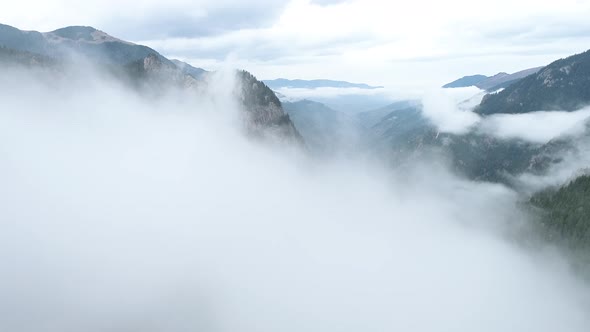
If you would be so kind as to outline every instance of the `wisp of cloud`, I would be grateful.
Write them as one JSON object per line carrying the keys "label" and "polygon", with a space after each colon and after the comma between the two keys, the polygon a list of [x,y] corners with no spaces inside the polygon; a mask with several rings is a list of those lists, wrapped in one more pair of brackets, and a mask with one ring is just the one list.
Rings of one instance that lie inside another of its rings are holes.
{"label": "wisp of cloud", "polygon": [[474,108],[481,102],[485,92],[474,87],[469,88],[439,89],[428,92],[422,99],[423,107],[423,115],[427,118],[442,132],[461,135],[472,132],[488,135],[505,140],[518,139],[537,144],[544,144],[554,139],[566,137],[574,137],[583,134],[585,130],[585,122],[590,116],[590,108],[583,108],[573,112],[550,110],[552,111],[540,110],[535,112],[520,114],[495,114],[483,117],[473,112]]}

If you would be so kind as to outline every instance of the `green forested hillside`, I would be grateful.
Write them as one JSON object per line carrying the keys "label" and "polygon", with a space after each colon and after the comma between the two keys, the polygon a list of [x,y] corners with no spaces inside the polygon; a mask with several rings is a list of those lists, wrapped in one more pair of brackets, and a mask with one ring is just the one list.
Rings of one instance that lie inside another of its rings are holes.
{"label": "green forested hillside", "polygon": [[558,189],[551,189],[538,193],[532,197],[530,201],[533,206],[539,208],[541,216],[540,217],[542,228],[546,237],[551,240],[557,242],[564,243],[570,248],[576,250],[590,250],[590,175],[585,175],[578,178],[566,185]]}

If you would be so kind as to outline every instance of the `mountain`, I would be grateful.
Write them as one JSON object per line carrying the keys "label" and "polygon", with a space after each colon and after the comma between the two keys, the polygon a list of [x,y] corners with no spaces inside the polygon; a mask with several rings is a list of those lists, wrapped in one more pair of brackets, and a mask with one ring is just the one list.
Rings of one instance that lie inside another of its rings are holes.
{"label": "mountain", "polygon": [[481,104],[475,111],[483,115],[499,113],[525,113],[543,110],[555,110],[574,111],[590,103],[590,51],[558,60],[543,68],[534,74],[516,82],[497,94],[486,95]]}
{"label": "mountain", "polygon": [[164,62],[172,62],[147,46],[138,45],[115,38],[95,28],[83,26],[74,26],[62,28],[54,31],[43,33],[35,31],[22,31],[13,27],[0,24],[0,44],[8,48],[28,52],[60,59],[71,57],[73,53],[97,62],[122,65],[127,63],[145,58],[151,54],[155,54]]}
{"label": "mountain", "polygon": [[[564,162],[563,155],[581,155],[585,153],[582,148],[590,137],[590,122],[586,122],[584,134],[580,136],[563,136],[552,140],[545,144],[535,143],[519,139],[499,138],[476,129],[464,134],[443,133],[421,113],[421,105],[395,110],[383,117],[388,108],[375,112],[375,116],[363,115],[370,128],[368,140],[379,154],[389,156],[398,164],[406,159],[434,152],[441,152],[449,158],[449,163],[455,171],[472,179],[506,183],[510,185],[518,185],[517,177],[523,173],[542,174],[551,167]],[[535,68],[513,74],[518,80],[499,92],[486,95],[479,106],[475,106],[474,110],[484,116],[496,113],[520,113],[547,109],[568,110],[576,110],[590,101],[590,51],[559,60],[541,69]],[[510,74],[494,77],[494,84],[506,79]]]}
{"label": "mountain", "polygon": [[512,74],[502,73],[497,74],[477,84],[476,86],[484,90],[492,92],[500,89],[505,88],[521,79],[522,79],[539,71],[543,67],[536,67],[517,72]]}
{"label": "mountain", "polygon": [[492,92],[506,87],[525,77],[533,74],[539,71],[543,67],[537,67],[524,70],[511,74],[502,72],[490,77],[481,75],[466,76],[443,86],[443,88],[455,88],[475,86],[483,90]]}
{"label": "mountain", "polygon": [[482,75],[474,75],[470,76],[465,76],[452,82],[448,83],[443,86],[443,88],[457,88],[475,86],[479,83],[489,78],[488,76]]}
{"label": "mountain", "polygon": [[280,78],[279,79],[269,80],[264,80],[263,82],[273,89],[288,88],[300,88],[307,89],[326,88],[324,87],[333,88],[348,88],[371,89],[375,89],[384,88],[381,86],[372,86],[362,83],[352,83],[344,81],[338,81],[322,79],[312,80],[302,80],[298,79],[292,80]]}
{"label": "mountain", "polygon": [[350,150],[355,148],[358,144],[361,131],[361,126],[355,118],[345,113],[334,110],[327,106],[318,102],[307,100],[293,102],[283,102],[283,107],[303,137],[308,147],[313,151],[323,155],[344,150]]}
{"label": "mountain", "polygon": [[[49,68],[55,71],[64,71],[79,58],[89,61],[98,70],[109,74],[133,87],[145,97],[156,97],[173,88],[179,88],[198,96],[201,87],[207,84],[207,72],[177,60],[172,61],[151,48],[118,39],[92,27],[72,26],[45,33],[34,31],[23,31],[7,25],[0,25],[0,64],[17,64],[29,68],[34,67]],[[248,132],[256,136],[261,136],[272,133],[284,138],[302,142],[301,138],[287,114],[283,110],[280,102],[271,89],[247,72],[237,70],[236,75],[239,88],[234,92],[242,102],[246,114],[245,125]],[[236,89],[229,85],[227,89]]]}

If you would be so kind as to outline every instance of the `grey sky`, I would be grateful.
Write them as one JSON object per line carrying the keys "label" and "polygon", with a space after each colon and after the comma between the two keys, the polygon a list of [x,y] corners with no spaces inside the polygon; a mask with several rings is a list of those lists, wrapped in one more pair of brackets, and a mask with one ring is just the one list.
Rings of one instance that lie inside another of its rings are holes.
{"label": "grey sky", "polygon": [[463,0],[433,1],[429,0],[401,1],[361,0],[338,1],[330,0],[254,0],[244,1],[222,0],[176,0],[160,1],[92,0],[83,2],[68,0],[47,0],[42,3],[32,0],[23,0],[3,6],[0,22],[26,29],[49,30],[68,25],[92,25],[115,36],[151,46],[166,55],[180,58],[207,69],[214,69],[228,63],[251,71],[261,78],[323,78],[356,81],[410,91],[436,86],[464,75],[480,73],[490,75],[500,71],[511,72],[546,64],[555,59],[590,49],[590,0],[580,0],[523,0],[471,1]]}

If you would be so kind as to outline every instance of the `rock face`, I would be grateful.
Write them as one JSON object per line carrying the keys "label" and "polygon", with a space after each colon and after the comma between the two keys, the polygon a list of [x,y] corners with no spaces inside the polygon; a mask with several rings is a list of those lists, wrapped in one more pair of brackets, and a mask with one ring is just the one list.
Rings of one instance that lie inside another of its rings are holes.
{"label": "rock face", "polygon": [[303,140],[287,113],[283,109],[280,101],[271,89],[262,82],[257,80],[253,75],[246,71],[239,71],[237,75],[240,88],[238,93],[247,113],[248,130],[255,135],[263,134],[263,130],[268,130],[275,136],[292,140],[302,143]]}
{"label": "rock face", "polygon": [[546,110],[558,110],[573,111],[590,104],[590,51],[553,62],[536,73],[514,83],[499,93],[487,96],[475,111],[480,114],[508,113],[512,114]]}
{"label": "rock face", "polygon": [[155,54],[150,54],[144,58],[128,63],[122,66],[112,66],[106,67],[111,71],[113,75],[124,81],[129,85],[135,88],[145,96],[154,97],[160,96],[174,89],[180,89],[186,91],[197,90],[206,83],[186,74],[172,63],[168,61],[162,61],[161,57]]}
{"label": "rock face", "polygon": [[[200,88],[207,84],[206,80],[207,72],[202,69],[193,67],[183,62],[170,60],[149,47],[138,45],[118,39],[91,27],[76,26],[68,27],[45,33],[33,31],[24,31],[5,25],[0,25],[0,62],[30,66],[40,66],[54,68],[67,64],[73,54],[90,61],[98,68],[108,72],[150,96],[157,96],[171,89],[179,88],[189,92],[198,93]],[[236,74],[238,86],[236,96],[242,103],[248,132],[260,136],[270,133],[278,137],[302,143],[302,139],[288,116],[284,111],[279,100],[267,86],[245,71],[238,71]],[[237,90],[232,86],[226,86],[229,91]]]}

